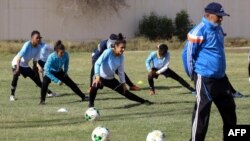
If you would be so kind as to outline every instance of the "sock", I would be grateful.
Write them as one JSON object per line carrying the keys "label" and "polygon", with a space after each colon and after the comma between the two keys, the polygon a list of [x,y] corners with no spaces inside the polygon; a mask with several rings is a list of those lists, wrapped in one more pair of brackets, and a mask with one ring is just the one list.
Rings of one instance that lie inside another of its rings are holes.
{"label": "sock", "polygon": [[15,95],[16,87],[13,87],[12,85],[11,91],[11,95],[15,96],[13,95]]}

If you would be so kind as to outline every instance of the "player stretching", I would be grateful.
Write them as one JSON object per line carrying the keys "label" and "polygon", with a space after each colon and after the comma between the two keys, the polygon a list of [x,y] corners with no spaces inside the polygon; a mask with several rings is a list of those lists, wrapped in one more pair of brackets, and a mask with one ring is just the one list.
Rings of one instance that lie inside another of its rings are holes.
{"label": "player stretching", "polygon": [[[129,91],[128,90],[125,83],[124,62],[124,57],[123,53],[125,49],[126,43],[126,42],[123,38],[115,41],[114,46],[114,48],[112,48],[106,49],[98,59],[95,64],[94,70],[95,74],[95,78],[92,85],[90,92],[89,107],[94,107],[94,101],[96,97],[98,89],[102,89],[104,85],[105,86],[108,87],[122,95],[131,100],[144,104],[150,104],[152,103],[139,97]],[[116,70],[118,70],[118,75],[120,79],[120,82],[116,79],[114,75]]]}
{"label": "player stretching", "polygon": [[[28,77],[33,80],[34,83],[39,87],[43,86],[42,85],[42,83],[39,77],[38,73],[37,73],[33,70],[30,68],[29,63],[32,60],[36,62],[37,62],[38,59],[40,54],[39,54],[44,44],[40,42],[42,37],[41,37],[39,32],[37,31],[33,31],[31,34],[31,40],[25,42],[22,48],[14,58],[12,62],[12,65],[13,77],[11,85],[11,90],[10,101],[14,101],[16,100],[15,93],[19,76],[22,74],[24,78]],[[49,90],[47,90],[48,94],[52,94],[53,93]]]}
{"label": "player stretching", "polygon": [[161,75],[165,76],[166,78],[169,77],[177,81],[193,93],[195,93],[195,89],[193,88],[182,78],[171,69],[169,68],[170,58],[170,54],[168,51],[168,46],[165,44],[162,44],[158,45],[158,50],[156,51],[151,52],[147,59],[146,60],[146,67],[149,72],[148,77],[148,81],[150,88],[150,94],[153,95],[155,94],[154,80],[152,79],[158,79],[158,76]]}
{"label": "player stretching", "polygon": [[43,82],[41,90],[41,99],[40,104],[43,105],[45,104],[46,92],[50,83],[51,83],[51,80],[57,84],[60,85],[65,84],[69,87],[80,97],[82,101],[86,100],[87,98],[81,91],[77,86],[71,79],[68,75],[69,57],[68,53],[66,51],[65,53],[65,48],[61,41],[59,41],[61,40],[57,41],[55,46],[54,49],[55,51],[51,54],[49,55],[48,59],[45,64],[44,69],[44,73]]}
{"label": "player stretching", "polygon": [[[90,88],[91,88],[93,80],[94,74],[94,69],[95,63],[97,60],[102,54],[105,50],[109,48],[113,48],[115,42],[118,38],[122,39],[120,38],[124,39],[123,35],[120,32],[118,35],[114,34],[111,34],[109,38],[109,39],[101,41],[100,44],[99,44],[97,49],[95,49],[92,55],[92,67],[90,77]],[[136,91],[140,90],[140,88],[132,83],[132,82],[129,78],[125,72],[125,78],[126,84],[130,87],[128,88],[132,91]],[[115,70],[116,74],[118,74],[118,70]]]}

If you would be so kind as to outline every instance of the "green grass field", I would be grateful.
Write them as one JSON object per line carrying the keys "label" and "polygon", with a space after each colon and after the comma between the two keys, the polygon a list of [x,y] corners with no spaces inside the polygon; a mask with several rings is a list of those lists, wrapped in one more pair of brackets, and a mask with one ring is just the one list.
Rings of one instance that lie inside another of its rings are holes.
{"label": "green grass field", "polygon": [[[112,133],[112,141],[145,141],[147,133],[155,129],[161,130],[166,134],[168,141],[186,141],[189,139],[191,130],[191,117],[195,99],[189,91],[182,87],[175,81],[161,77],[155,82],[157,95],[153,96],[149,96],[147,81],[147,73],[144,62],[149,52],[147,51],[125,52],[125,69],[130,78],[136,83],[141,80],[145,82],[139,87],[143,87],[141,91],[134,93],[140,96],[156,103],[156,104],[149,106],[142,105],[138,106],[135,103],[124,98],[120,95],[106,88],[98,93],[95,107],[100,108],[101,116],[101,120],[94,122],[86,122],[83,118],[84,113],[87,108],[87,102],[79,102],[80,98],[73,94],[71,90],[65,86],[50,85],[51,89],[63,96],[52,98],[47,98],[47,104],[43,106],[38,105],[40,94],[39,88],[35,86],[31,80],[20,77],[16,93],[18,100],[14,102],[9,102],[10,86],[12,75],[10,63],[15,54],[9,54],[1,55],[0,76],[0,140],[7,141],[65,141],[90,141],[91,132],[97,126],[101,125],[110,129]],[[238,51],[234,50],[227,50],[227,73],[230,80],[236,89],[246,95],[246,98],[235,99],[237,107],[238,124],[250,124],[250,90],[247,72],[247,50]],[[69,74],[74,81],[79,84],[80,89],[86,92],[89,85],[89,75],[91,64],[90,58],[91,54],[80,52],[78,53],[71,53]],[[213,105],[212,107],[209,128],[206,138],[207,141],[219,141],[222,137],[222,121],[217,109]],[[171,60],[170,67],[174,70],[186,80],[191,83],[184,72],[181,60],[181,50],[171,50]],[[68,109],[69,113],[57,113],[57,110],[62,107]]]}

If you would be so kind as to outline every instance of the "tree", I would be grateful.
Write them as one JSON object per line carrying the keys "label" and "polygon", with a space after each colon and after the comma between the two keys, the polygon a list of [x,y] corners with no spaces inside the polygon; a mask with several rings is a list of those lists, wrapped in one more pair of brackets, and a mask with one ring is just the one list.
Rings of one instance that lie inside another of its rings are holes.
{"label": "tree", "polygon": [[191,28],[192,26],[190,19],[189,21],[189,16],[186,11],[183,10],[181,11],[176,14],[175,23],[175,34],[178,38],[179,40],[184,41],[187,39],[187,34]]}
{"label": "tree", "polygon": [[165,16],[158,16],[153,12],[148,16],[144,16],[142,20],[139,23],[139,35],[142,35],[149,38],[150,40],[163,39],[168,39],[172,38],[174,32],[174,28],[172,20]]}
{"label": "tree", "polygon": [[129,6],[126,0],[60,0],[57,8],[59,11],[60,12],[70,14],[74,16],[81,16],[85,14],[92,13],[97,14],[95,15],[102,14],[119,14],[119,10],[122,8],[130,7]]}

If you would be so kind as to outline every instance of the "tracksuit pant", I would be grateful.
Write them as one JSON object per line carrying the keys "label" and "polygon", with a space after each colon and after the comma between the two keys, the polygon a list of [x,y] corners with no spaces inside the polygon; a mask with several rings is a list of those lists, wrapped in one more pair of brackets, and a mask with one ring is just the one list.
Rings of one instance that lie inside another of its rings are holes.
{"label": "tracksuit pant", "polygon": [[102,89],[103,87],[104,86],[105,86],[113,90],[126,97],[127,99],[141,103],[145,103],[145,100],[139,97],[127,90],[126,90],[124,94],[124,90],[122,85],[118,80],[114,78],[109,80],[107,79],[101,78],[102,85],[97,87],[93,86],[91,88],[89,96],[89,107],[94,107],[94,101],[96,97],[98,89]]}
{"label": "tracksuit pant", "polygon": [[[16,65],[13,69],[12,67],[13,74],[13,78],[11,84],[11,95],[15,95],[15,93],[17,85],[18,80],[20,75],[21,74],[21,76],[22,74],[24,78],[29,77],[37,86],[41,88],[42,84],[41,80],[40,79],[39,75],[29,67],[22,67],[20,66],[19,68],[20,74],[16,74],[14,74],[14,73],[16,69]],[[45,91],[48,93],[53,93],[49,90]]]}
{"label": "tracksuit pant", "polygon": [[248,75],[250,78],[250,63],[249,61],[248,70]]}
{"label": "tracksuit pant", "polygon": [[[173,71],[169,68],[167,70],[160,74],[163,75],[167,78],[168,77],[169,77],[177,81],[183,86],[187,88],[187,89],[191,91],[195,91],[195,89],[190,86],[186,81]],[[154,77],[151,73],[151,71],[148,75],[148,84],[149,82],[150,89],[154,91],[155,89],[154,84],[154,80],[153,80],[154,78],[158,79],[158,77]],[[156,71],[159,69],[153,68],[154,71]]]}
{"label": "tracksuit pant", "polygon": [[[51,73],[54,75],[54,76],[64,83],[73,90],[75,94],[76,94],[84,100],[85,98],[85,96],[83,92],[81,92],[81,91],[77,86],[75,82],[74,84],[74,80],[73,82],[70,77],[62,71],[58,72]],[[51,79],[45,75],[43,78],[43,81],[41,91],[41,101],[45,101],[46,96],[46,92],[50,83],[51,83]]]}
{"label": "tracksuit pant", "polygon": [[43,60],[38,60],[37,64],[38,63],[43,69],[46,62],[42,61]]}
{"label": "tracksuit pant", "polygon": [[[94,74],[94,65],[96,61],[92,60],[92,65],[90,77],[90,88],[92,86]],[[125,75],[125,79],[126,83],[129,87],[135,86],[134,85],[125,72],[124,71]],[[116,74],[118,74],[118,70],[116,70]]]}
{"label": "tracksuit pant", "polygon": [[229,80],[227,76],[228,75],[225,76],[228,82],[229,87],[232,94],[236,93],[236,91]]}
{"label": "tracksuit pant", "polygon": [[192,135],[190,141],[204,141],[208,127],[209,122],[210,112],[212,101],[215,104],[219,111],[223,121],[223,128],[227,127],[229,125],[236,125],[236,111],[235,113],[236,106],[233,98],[230,91],[230,87],[226,76],[222,78],[218,79],[206,78],[199,75],[195,75],[194,78],[196,89],[197,94],[196,97],[196,101],[193,112],[192,121]]}

